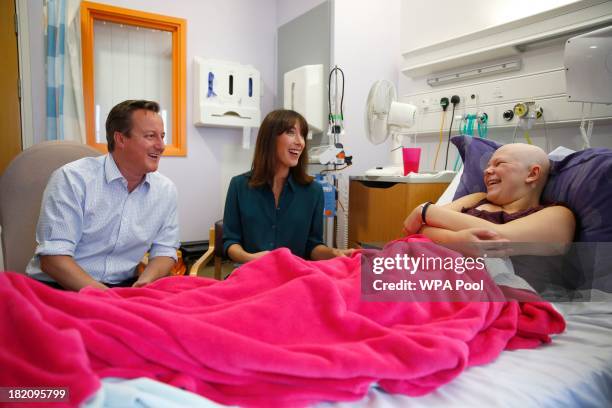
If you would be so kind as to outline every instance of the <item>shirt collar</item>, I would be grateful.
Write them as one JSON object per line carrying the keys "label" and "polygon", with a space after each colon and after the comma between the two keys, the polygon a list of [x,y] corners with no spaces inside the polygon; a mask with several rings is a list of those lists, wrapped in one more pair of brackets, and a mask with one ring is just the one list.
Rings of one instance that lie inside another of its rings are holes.
{"label": "shirt collar", "polygon": [[[121,179],[127,186],[127,181],[118,168],[114,159],[112,153],[108,153],[105,160],[104,167],[105,176],[107,183],[109,183],[117,179]],[[146,173],[144,179],[142,183],[147,184],[145,185],[150,186],[150,177],[151,177],[150,173]]]}
{"label": "shirt collar", "polygon": [[[297,182],[293,177],[290,171],[285,185],[289,185],[292,191],[295,191],[298,186]],[[252,175],[252,171],[250,171],[246,173],[246,174],[249,179]],[[269,183],[265,184],[270,188],[271,191],[272,187]]]}
{"label": "shirt collar", "polygon": [[293,191],[295,191],[297,187],[297,183],[290,172],[288,176],[287,183]]}
{"label": "shirt collar", "polygon": [[107,183],[109,183],[117,179],[124,179],[123,175],[122,175],[117,166],[111,153],[109,153],[106,158],[104,166],[105,175]]}

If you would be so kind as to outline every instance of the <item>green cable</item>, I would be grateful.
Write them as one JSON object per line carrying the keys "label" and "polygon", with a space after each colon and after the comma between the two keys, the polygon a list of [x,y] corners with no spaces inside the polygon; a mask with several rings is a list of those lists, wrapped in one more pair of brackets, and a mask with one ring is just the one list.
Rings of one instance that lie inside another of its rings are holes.
{"label": "green cable", "polygon": [[488,116],[485,112],[479,117],[478,122],[478,133],[479,137],[483,138],[487,138],[488,130]]}

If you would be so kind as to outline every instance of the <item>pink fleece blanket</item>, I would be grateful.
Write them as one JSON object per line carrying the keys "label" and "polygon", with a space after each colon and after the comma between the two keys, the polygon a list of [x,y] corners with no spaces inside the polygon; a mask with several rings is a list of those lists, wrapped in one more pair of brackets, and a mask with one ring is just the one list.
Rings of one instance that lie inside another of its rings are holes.
{"label": "pink fleece blanket", "polygon": [[360,300],[360,256],[311,263],[291,255],[287,249],[278,249],[257,261],[244,265],[225,281],[185,277],[168,277],[143,288],[121,288],[105,291],[87,288],[78,293],[58,291],[18,274],[0,273],[0,368],[0,386],[44,386],[69,387],[72,405],[82,402],[98,388],[100,377],[149,377],[198,393],[218,402],[246,406],[302,406],[318,401],[343,401],[361,399],[374,381],[389,392],[417,396],[425,394],[450,381],[469,366],[493,361],[503,349],[533,347],[550,340],[549,335],[565,330],[563,318],[547,303],[491,302],[458,303],[364,302]]}

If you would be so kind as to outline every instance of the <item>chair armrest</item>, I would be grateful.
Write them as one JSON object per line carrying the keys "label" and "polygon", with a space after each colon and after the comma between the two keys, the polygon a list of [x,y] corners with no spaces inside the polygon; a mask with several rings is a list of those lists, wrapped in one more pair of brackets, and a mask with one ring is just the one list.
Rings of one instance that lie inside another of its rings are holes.
{"label": "chair armrest", "polygon": [[216,257],[225,258],[223,251],[223,220],[220,220],[215,222],[214,226],[215,242],[216,244],[214,253]]}
{"label": "chair armrest", "polygon": [[216,246],[215,245],[215,229],[211,227],[209,231],[209,247],[207,251],[192,265],[189,272],[189,276],[198,276],[198,271],[201,265],[205,265],[213,258],[215,251]]}

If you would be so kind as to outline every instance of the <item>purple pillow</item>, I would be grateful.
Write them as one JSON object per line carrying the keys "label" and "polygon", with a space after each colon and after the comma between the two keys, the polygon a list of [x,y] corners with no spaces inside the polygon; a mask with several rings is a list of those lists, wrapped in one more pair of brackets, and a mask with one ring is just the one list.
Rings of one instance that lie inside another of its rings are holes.
{"label": "purple pillow", "polygon": [[[550,175],[541,200],[546,203],[563,203],[574,212],[577,222],[575,241],[588,242],[612,242],[612,150],[604,148],[589,148],[569,155],[559,162],[552,161]],[[464,162],[464,170],[454,199],[473,193],[486,191],[483,179],[483,173],[487,163],[493,153],[501,144],[490,140],[466,136],[455,136],[451,140],[457,147]]]}
{"label": "purple pillow", "polygon": [[483,174],[488,162],[494,151],[502,145],[491,140],[461,135],[452,137],[451,140],[456,146],[463,161],[464,165],[463,173],[453,199],[455,200],[466,195],[486,191],[486,187],[484,183]]}
{"label": "purple pillow", "polygon": [[612,242],[612,150],[604,148],[590,148],[569,155],[563,160],[551,163],[551,170],[548,182],[543,193],[543,202],[558,202],[566,204],[576,214],[577,224],[576,241],[589,242]]}

